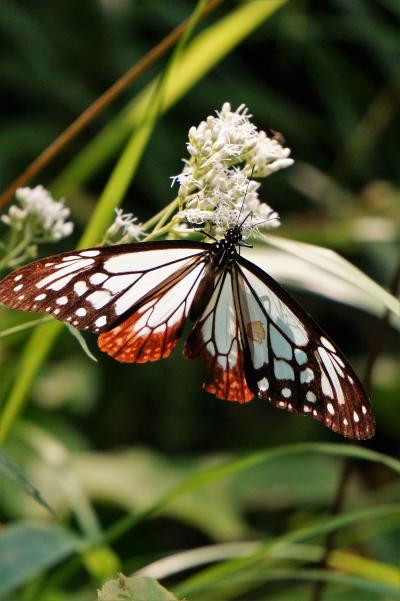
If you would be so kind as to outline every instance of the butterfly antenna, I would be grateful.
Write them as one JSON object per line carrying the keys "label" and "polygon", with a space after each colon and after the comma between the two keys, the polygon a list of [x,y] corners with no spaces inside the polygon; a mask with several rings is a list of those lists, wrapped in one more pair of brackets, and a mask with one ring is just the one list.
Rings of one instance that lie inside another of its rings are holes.
{"label": "butterfly antenna", "polygon": [[[255,166],[253,165],[250,176],[249,176],[245,192],[237,220],[237,226],[239,225],[239,221],[244,205],[247,195],[249,188],[250,183],[255,169]],[[245,219],[247,219],[248,215],[247,215]]]}

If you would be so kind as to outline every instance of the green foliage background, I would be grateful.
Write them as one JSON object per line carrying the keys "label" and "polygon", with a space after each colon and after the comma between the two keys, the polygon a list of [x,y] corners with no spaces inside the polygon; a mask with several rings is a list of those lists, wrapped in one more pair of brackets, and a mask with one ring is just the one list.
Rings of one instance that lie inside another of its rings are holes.
{"label": "green foliage background", "polygon": [[[400,423],[397,417],[400,388],[395,330],[388,330],[374,376],[372,396],[377,418],[377,436],[370,442],[351,446],[313,421],[285,414],[255,401],[244,408],[220,401],[201,391],[203,371],[199,363],[183,360],[178,349],[169,359],[156,364],[123,366],[97,353],[94,337],[86,338],[99,363],[92,363],[64,329],[28,392],[26,409],[13,426],[6,450],[54,510],[56,518],[12,483],[1,480],[0,599],[93,600],[96,587],[121,570],[128,575],[167,555],[182,552],[165,572],[155,566],[144,575],[160,578],[180,598],[217,601],[225,599],[279,601],[310,599],[313,581],[323,577],[329,582],[323,599],[361,601],[399,599],[398,574],[400,505],[397,461]],[[239,25],[223,21],[245,6],[271,4],[270,0],[243,3],[227,1],[197,26],[192,36],[223,23],[207,42],[209,51],[183,66],[180,76],[171,74],[171,99],[188,74],[200,74],[159,119],[131,182],[121,201],[144,222],[174,198],[169,178],[180,171],[188,130],[228,100],[234,107],[246,102],[258,127],[282,131],[296,159],[295,166],[264,181],[261,196],[282,215],[280,236],[329,247],[339,252],[380,284],[388,288],[398,261],[399,188],[398,161],[399,34],[394,22],[400,11],[396,0],[290,0],[260,20],[260,25],[208,70],[201,66],[239,31]],[[0,67],[4,105],[0,125],[0,183],[4,189],[87,105],[195,8],[191,1],[139,2],[124,0],[67,0],[34,2],[3,0],[0,16]],[[100,198],[108,200],[111,213],[114,188],[104,188],[142,113],[144,89],[165,66],[164,59],[147,72],[53,162],[37,180],[68,200],[76,226],[75,240],[41,250],[43,255],[72,248],[79,240]],[[337,342],[362,376],[378,321],[353,290],[345,294],[338,284],[331,295],[339,302],[320,298],[327,291],[306,263],[294,294]],[[29,335],[24,333],[0,339],[2,405],[27,374],[19,361]],[[343,461],[345,455],[358,457],[346,497],[344,513],[335,520],[328,516]],[[340,528],[330,571],[316,571],[325,530]],[[5,310],[0,311],[1,331],[32,317]],[[264,256],[284,279],[283,256],[275,250]],[[40,355],[41,332],[28,353]],[[202,570],[209,561],[217,561],[216,568]]]}

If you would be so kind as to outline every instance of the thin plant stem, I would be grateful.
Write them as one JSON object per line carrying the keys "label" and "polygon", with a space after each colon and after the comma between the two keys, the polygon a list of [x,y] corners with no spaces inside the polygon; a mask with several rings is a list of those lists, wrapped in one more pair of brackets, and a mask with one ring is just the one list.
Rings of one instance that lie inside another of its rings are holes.
{"label": "thin plant stem", "polygon": [[[373,383],[373,373],[379,356],[382,351],[389,323],[390,312],[386,311],[378,322],[372,341],[366,364],[364,379],[365,388],[369,393],[372,389]],[[343,508],[348,487],[355,464],[354,459],[347,457],[343,464],[342,470],[330,511],[330,516],[335,516],[340,514]],[[333,530],[326,535],[324,542],[322,557],[318,566],[322,571],[328,567],[329,559],[335,543],[336,531]],[[313,587],[311,601],[322,601],[327,582],[326,580],[317,580]],[[395,271],[395,272],[390,290],[393,295],[398,296],[400,292],[400,260]]]}
{"label": "thin plant stem", "polygon": [[[0,207],[4,206],[13,196],[18,188],[25,185],[42,171],[77,135],[121,94],[132,83],[171,48],[185,33],[192,26],[192,16],[187,18],[154,47],[88,107],[46,148],[32,162],[7,188],[0,197]],[[198,18],[204,17],[216,8],[224,0],[210,0],[202,8]]]}
{"label": "thin plant stem", "polygon": [[19,325],[0,331],[0,338],[4,338],[33,328],[40,324],[46,323],[54,320],[51,316],[46,316],[38,319],[34,319]]}

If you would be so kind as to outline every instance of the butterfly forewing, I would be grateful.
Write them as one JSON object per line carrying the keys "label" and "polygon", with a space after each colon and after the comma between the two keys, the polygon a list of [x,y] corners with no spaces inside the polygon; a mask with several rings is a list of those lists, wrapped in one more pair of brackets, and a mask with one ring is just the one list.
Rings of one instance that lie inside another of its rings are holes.
{"label": "butterfly forewing", "polygon": [[8,306],[28,311],[43,312],[49,313],[59,320],[69,322],[76,328],[96,332],[108,330],[115,324],[122,321],[134,310],[167,285],[176,273],[195,266],[199,262],[204,261],[207,245],[199,243],[156,242],[143,244],[90,249],[62,254],[34,262],[12,273],[0,283],[0,302]]}
{"label": "butterfly forewing", "polygon": [[122,362],[134,362],[143,363],[149,361],[155,361],[168,356],[176,345],[186,320],[205,268],[205,262],[197,261],[186,262],[186,267],[180,269],[169,278],[135,311],[130,314],[127,319],[109,331],[100,334],[98,342],[100,349]]}
{"label": "butterfly forewing", "polygon": [[276,407],[300,414],[309,415],[322,422],[331,429],[346,436],[359,439],[371,438],[375,429],[372,408],[360,381],[342,354],[328,337],[288,294],[267,274],[245,259],[239,258],[237,265],[237,303],[240,314],[242,336],[245,340],[246,376],[250,389],[260,397],[267,399]]}

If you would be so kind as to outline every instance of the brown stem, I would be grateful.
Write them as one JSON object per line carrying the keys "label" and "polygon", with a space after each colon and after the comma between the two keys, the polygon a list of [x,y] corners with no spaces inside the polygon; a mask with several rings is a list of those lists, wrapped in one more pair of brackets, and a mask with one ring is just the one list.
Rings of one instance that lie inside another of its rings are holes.
{"label": "brown stem", "polygon": [[[367,359],[364,377],[364,386],[369,393],[372,389],[373,373],[378,358],[382,350],[389,324],[389,313],[387,310],[378,322]],[[342,510],[344,503],[348,484],[355,465],[353,459],[346,459],[343,464],[342,470],[333,502],[330,511],[331,516],[338,515]],[[327,568],[329,557],[334,545],[337,532],[333,531],[326,535],[324,542],[324,551],[318,566],[321,570]],[[321,601],[326,585],[326,581],[316,581],[312,593],[311,601]],[[390,289],[392,293],[397,296],[400,291],[400,260],[396,269]]]}
{"label": "brown stem", "polygon": [[[40,153],[33,161],[8,187],[0,196],[0,208],[4,206],[14,195],[18,188],[25,185],[35,176],[95,118],[121,94],[135,79],[149,68],[154,62],[165,54],[176,42],[180,38],[191,23],[190,16],[180,24],[156,45],[151,50],[80,114],[53,142]],[[224,0],[210,0],[203,9],[201,17],[205,16],[217,7]]]}

